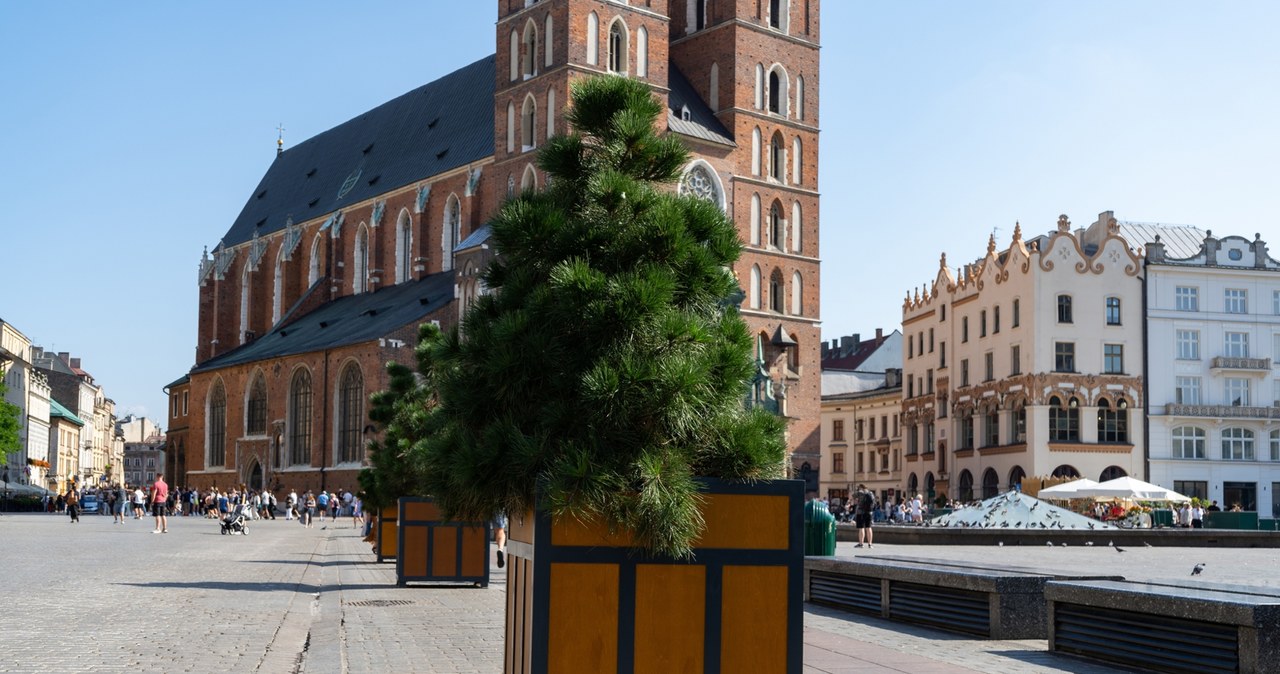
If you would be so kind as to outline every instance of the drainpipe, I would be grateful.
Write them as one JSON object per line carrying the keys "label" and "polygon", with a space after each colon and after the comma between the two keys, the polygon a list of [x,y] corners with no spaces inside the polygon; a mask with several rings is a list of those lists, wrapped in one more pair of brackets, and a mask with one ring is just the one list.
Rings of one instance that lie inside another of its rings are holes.
{"label": "drainpipe", "polygon": [[[1143,481],[1150,481],[1150,389],[1149,382],[1150,362],[1148,310],[1148,279],[1146,273],[1139,279],[1142,291],[1142,344],[1143,348],[1142,391],[1144,402],[1142,409],[1144,414],[1143,419]],[[1145,259],[1144,267],[1148,266]]]}

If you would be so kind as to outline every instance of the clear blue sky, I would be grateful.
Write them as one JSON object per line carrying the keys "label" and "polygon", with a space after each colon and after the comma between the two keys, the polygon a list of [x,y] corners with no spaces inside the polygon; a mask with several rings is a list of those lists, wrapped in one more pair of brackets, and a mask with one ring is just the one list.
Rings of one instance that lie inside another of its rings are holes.
{"label": "clear blue sky", "polygon": [[[898,326],[903,294],[933,278],[941,251],[955,264],[980,256],[993,229],[1003,246],[1019,219],[1028,236],[1048,231],[1062,212],[1082,226],[1109,208],[1122,219],[1199,225],[1221,235],[1261,233],[1280,252],[1276,158],[1280,156],[1280,2],[1160,0],[1044,2],[924,0],[826,0],[822,7],[821,140],[823,338]],[[143,414],[168,427],[162,388],[193,365],[197,307],[196,270],[202,247],[213,247],[229,227],[273,157],[277,123],[289,146],[494,51],[496,6],[486,1],[335,2],[328,0],[79,2],[0,2],[3,173],[0,202],[5,204],[0,314],[40,345],[78,355],[123,413]]]}

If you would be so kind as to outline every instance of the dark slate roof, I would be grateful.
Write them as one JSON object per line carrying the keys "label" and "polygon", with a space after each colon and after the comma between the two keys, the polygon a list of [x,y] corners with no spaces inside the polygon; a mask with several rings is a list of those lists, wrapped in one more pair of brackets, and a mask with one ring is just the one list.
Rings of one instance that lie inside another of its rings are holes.
{"label": "dark slate roof", "polygon": [[190,382],[190,374],[184,374],[183,376],[176,380],[168,384],[163,387],[164,390],[168,390],[178,386],[186,384]]}
{"label": "dark slate roof", "polygon": [[290,323],[277,327],[267,334],[243,346],[197,365],[191,372],[199,372],[289,355],[312,352],[375,340],[407,325],[416,324],[454,299],[454,273],[450,271],[431,275],[423,279],[389,286],[374,292],[345,296],[330,302]]}
{"label": "dark slate roof", "polygon": [[[708,141],[732,146],[736,146],[731,133],[725,128],[674,63],[668,63],[669,106],[669,128],[674,132]],[[682,109],[685,105],[690,110],[690,120],[682,119]]]}
{"label": "dark slate roof", "polygon": [[[494,108],[495,56],[491,55],[390,101],[295,146],[278,155],[222,241],[228,247],[251,240],[256,228],[263,235],[283,229],[288,218],[299,224],[412,183],[493,155],[494,149]],[[353,184],[342,194],[348,180]]]}

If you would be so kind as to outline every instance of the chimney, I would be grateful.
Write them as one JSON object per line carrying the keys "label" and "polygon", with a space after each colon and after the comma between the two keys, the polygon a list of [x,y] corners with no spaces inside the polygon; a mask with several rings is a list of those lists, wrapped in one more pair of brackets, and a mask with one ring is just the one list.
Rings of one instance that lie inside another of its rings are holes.
{"label": "chimney", "polygon": [[69,352],[58,352],[58,356],[65,364],[70,365],[70,359]]}
{"label": "chimney", "polygon": [[900,368],[887,368],[885,371],[885,384],[886,388],[893,388],[901,386],[901,374],[902,372]]}
{"label": "chimney", "polygon": [[875,340],[877,344],[882,343],[884,338],[883,333],[883,328],[876,328],[876,336]]}
{"label": "chimney", "polygon": [[851,337],[849,336],[842,336],[840,339],[840,348],[842,352],[846,352],[851,344],[856,340],[856,336]]}
{"label": "chimney", "polygon": [[70,358],[70,367],[74,369],[81,369],[81,358]]}

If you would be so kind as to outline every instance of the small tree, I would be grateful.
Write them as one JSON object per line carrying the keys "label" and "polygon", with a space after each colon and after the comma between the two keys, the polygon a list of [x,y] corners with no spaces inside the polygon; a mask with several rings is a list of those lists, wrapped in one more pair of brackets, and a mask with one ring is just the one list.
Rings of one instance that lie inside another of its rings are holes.
{"label": "small tree", "polygon": [[395,504],[400,496],[425,496],[421,443],[434,432],[432,412],[437,404],[430,348],[439,339],[440,330],[430,323],[419,327],[419,339],[416,349],[417,371],[393,361],[386,365],[390,378],[388,390],[371,395],[370,419],[384,428],[383,441],[370,441],[370,467],[360,471],[359,482],[364,493],[363,502],[369,512],[378,513],[382,508]]}
{"label": "small tree", "polygon": [[785,459],[782,419],[743,405],[754,372],[751,335],[736,309],[740,288],[730,269],[742,249],[735,226],[716,204],[669,190],[689,157],[675,137],[655,134],[655,123],[666,110],[645,84],[625,78],[600,77],[576,83],[567,119],[574,133],[549,140],[539,156],[539,166],[551,176],[544,192],[527,192],[506,203],[491,225],[497,256],[483,276],[492,294],[480,298],[467,314],[463,326],[430,348],[440,402],[425,438],[426,489],[452,518],[482,520],[499,511],[520,512],[530,509],[539,490],[553,515],[605,520],[611,527],[627,529],[639,545],[654,553],[686,557],[702,528],[696,476],[741,480],[781,477]]}
{"label": "small tree", "polygon": [[5,398],[8,389],[6,384],[0,379],[0,464],[7,464],[7,458],[9,454],[22,450],[20,435],[21,425],[21,408],[9,402]]}

